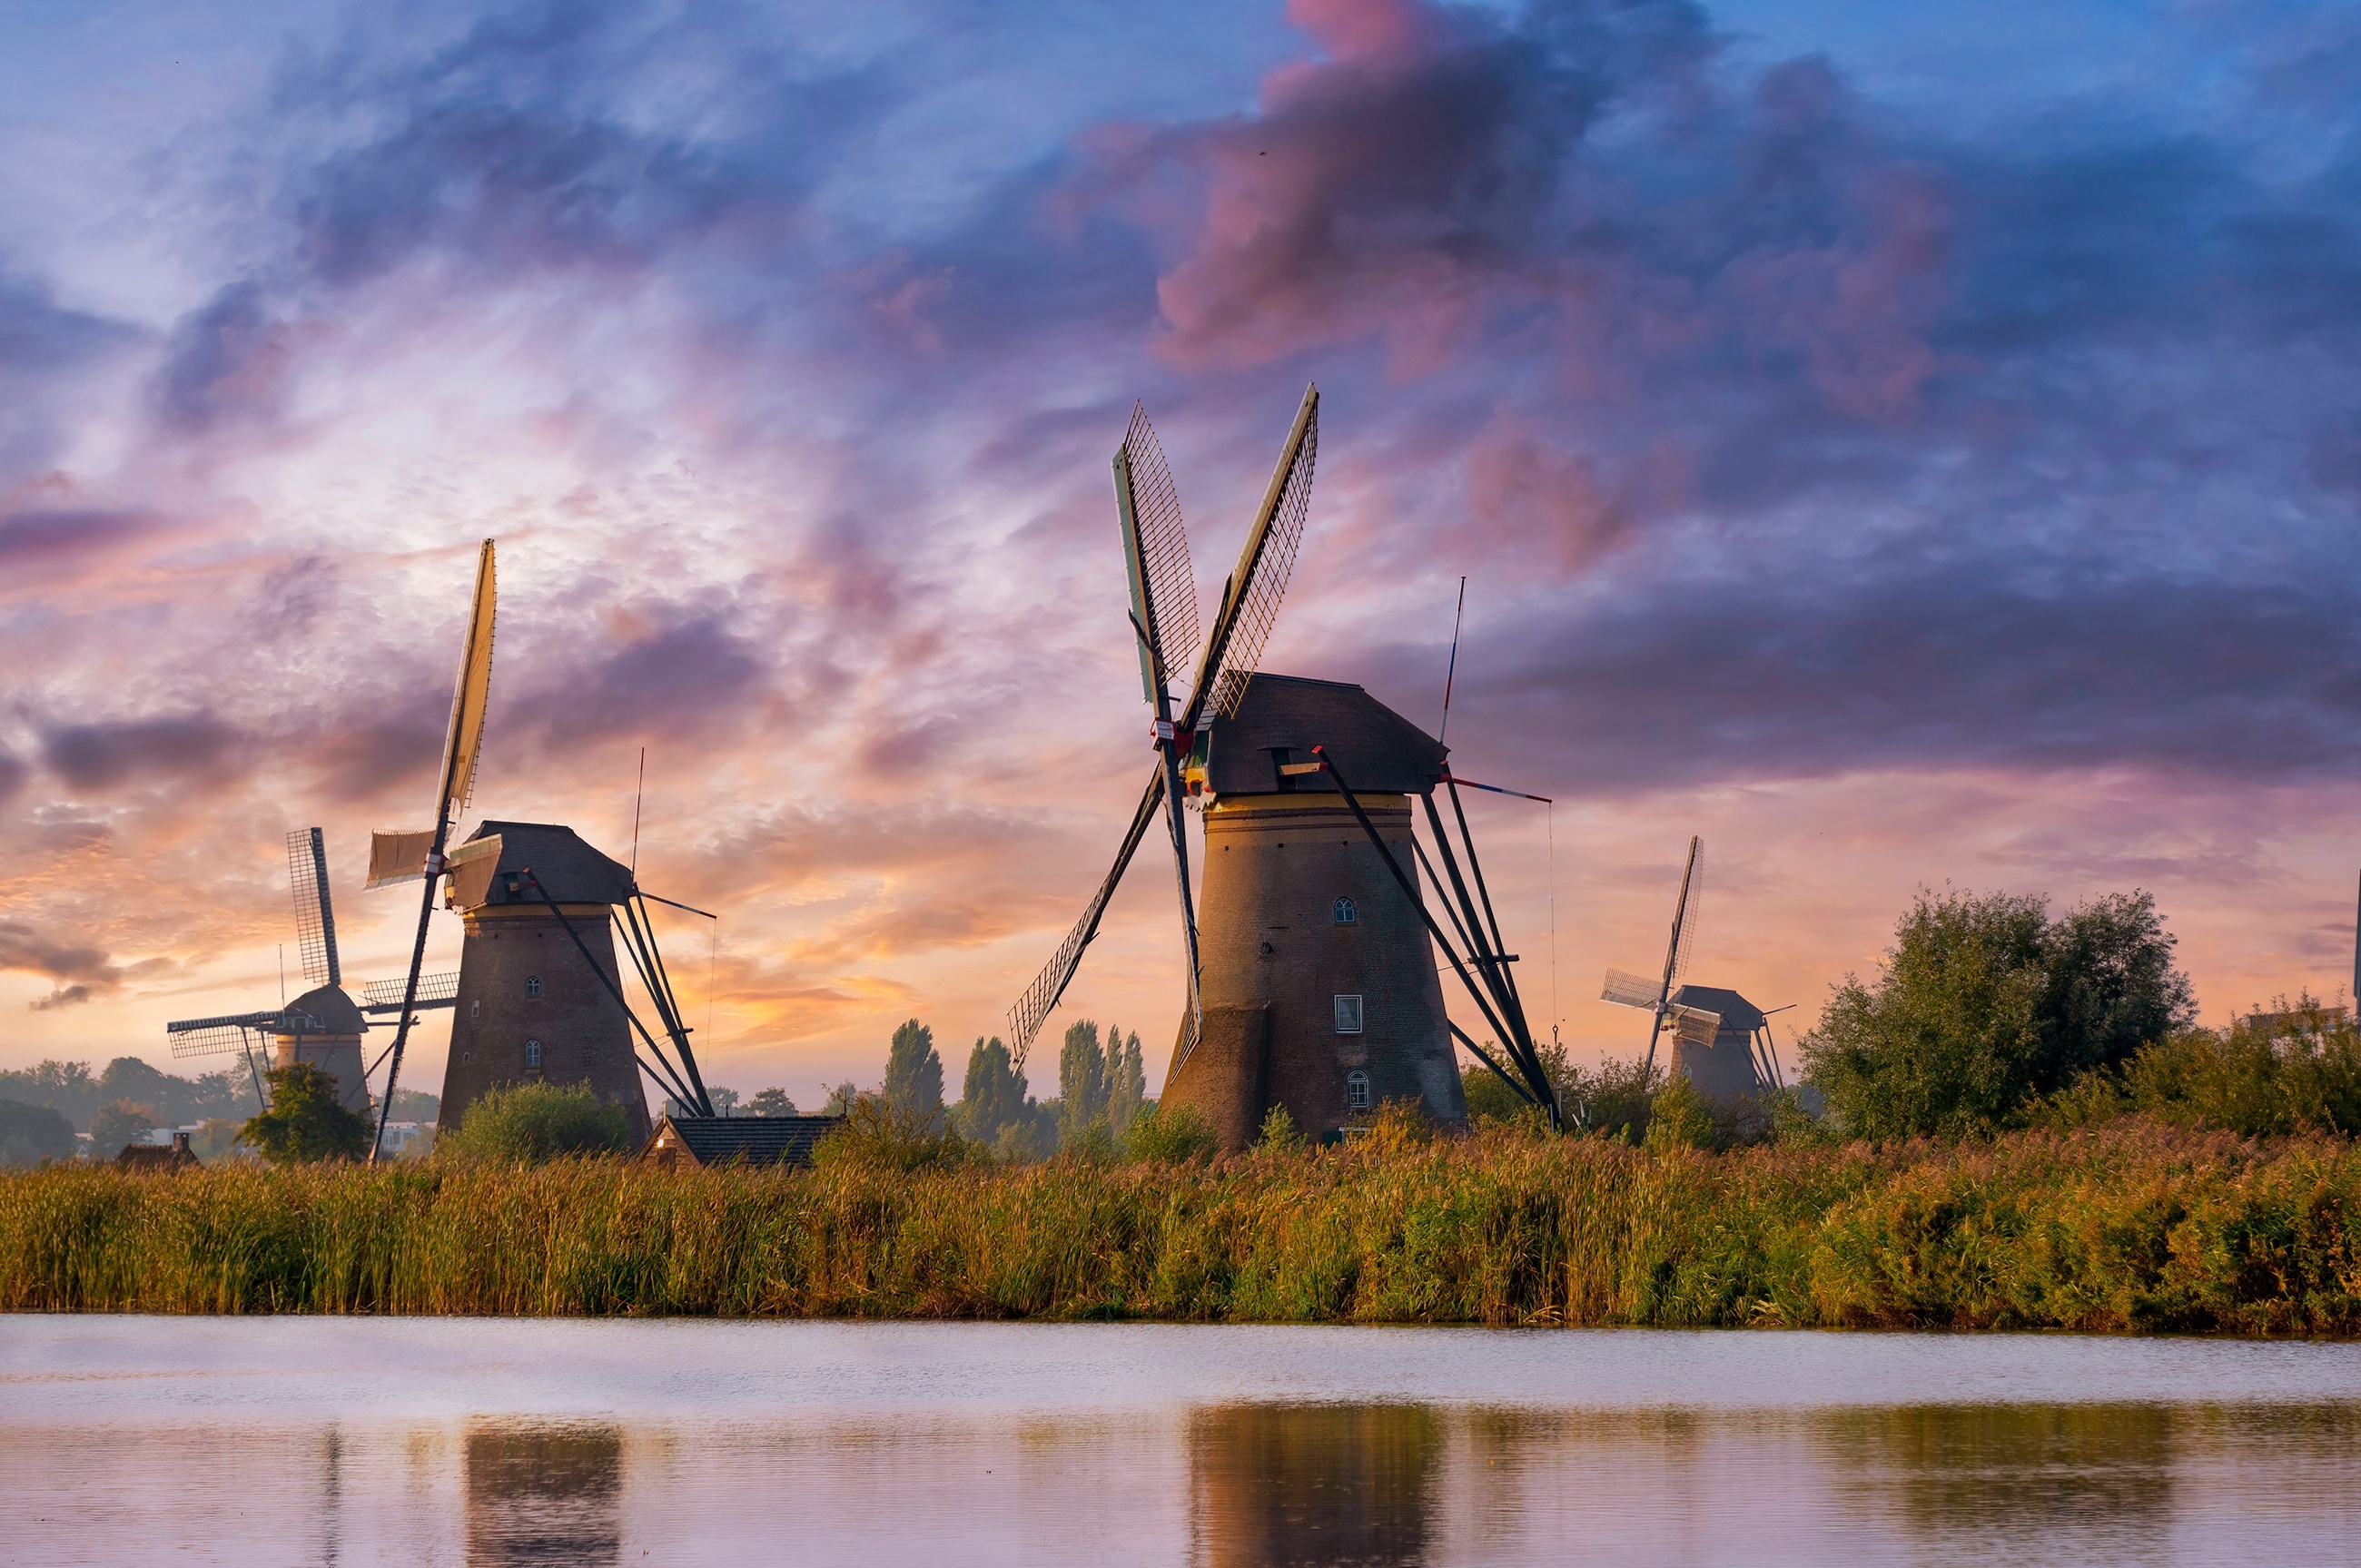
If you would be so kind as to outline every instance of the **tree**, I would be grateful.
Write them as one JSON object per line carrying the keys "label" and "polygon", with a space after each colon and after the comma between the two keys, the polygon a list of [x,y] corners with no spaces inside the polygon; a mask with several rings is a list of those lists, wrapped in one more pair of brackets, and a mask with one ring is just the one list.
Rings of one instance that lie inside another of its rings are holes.
{"label": "tree", "polygon": [[299,1062],[264,1073],[270,1087],[271,1109],[247,1121],[239,1136],[266,1160],[280,1165],[338,1158],[359,1158],[368,1152],[373,1130],[369,1119],[340,1103],[335,1078],[313,1064]]}
{"label": "tree", "polygon": [[46,1059],[33,1068],[0,1073],[0,1097],[31,1105],[56,1109],[79,1129],[84,1129],[100,1099],[96,1082],[87,1063]]}
{"label": "tree", "polygon": [[973,1142],[988,1146],[998,1146],[1003,1130],[1026,1117],[1027,1082],[1013,1066],[1009,1051],[998,1036],[986,1040],[980,1036],[975,1042],[966,1069],[958,1115],[963,1135]]}
{"label": "tree", "polygon": [[1100,1044],[1099,1025],[1089,1020],[1081,1020],[1069,1026],[1062,1044],[1060,1061],[1061,1110],[1060,1129],[1060,1144],[1081,1140],[1092,1125],[1105,1120],[1108,1093],[1107,1060]]}
{"label": "tree", "polygon": [[153,1105],[137,1103],[126,1098],[115,1098],[99,1106],[92,1115],[91,1124],[93,1150],[102,1157],[110,1157],[129,1143],[143,1141],[149,1131],[164,1123]]}
{"label": "tree", "polygon": [[572,1155],[591,1155],[629,1152],[631,1141],[629,1118],[620,1103],[600,1100],[588,1083],[568,1086],[529,1082],[493,1088],[469,1104],[460,1127],[442,1142],[442,1148],[464,1157],[530,1163]]}
{"label": "tree", "polygon": [[206,1119],[200,1126],[192,1140],[192,1150],[203,1164],[214,1165],[226,1158],[240,1157],[242,1123],[226,1117]]}
{"label": "tree", "polygon": [[740,1098],[736,1091],[719,1085],[707,1085],[706,1095],[717,1116],[727,1116],[732,1114],[739,1102]]}
{"label": "tree", "polygon": [[822,1113],[829,1115],[847,1115],[862,1098],[862,1092],[852,1081],[847,1080],[829,1088]]}
{"label": "tree", "polygon": [[31,1105],[17,1101],[0,1099],[0,1165],[28,1165],[73,1157],[79,1146],[74,1128],[67,1118],[53,1107]]}
{"label": "tree", "polygon": [[895,1112],[923,1118],[939,1128],[943,1123],[943,1069],[929,1027],[913,1017],[897,1027],[892,1038],[884,1088],[885,1101]]}
{"label": "tree", "polygon": [[782,1087],[769,1087],[757,1091],[747,1103],[750,1113],[758,1117],[774,1117],[791,1116],[798,1113],[795,1103]]}
{"label": "tree", "polygon": [[1846,1131],[1856,1136],[1958,1135],[1995,1129],[2080,1072],[2116,1065],[2194,1017],[2190,987],[2173,963],[2173,944],[2146,892],[2101,897],[2052,922],[2040,897],[1922,892],[1896,926],[1896,938],[1872,985],[1848,974],[1801,1045],[1807,1081],[1821,1091]]}
{"label": "tree", "polygon": [[1126,1038],[1120,1031],[1110,1026],[1107,1057],[1108,1083],[1106,1113],[1111,1132],[1119,1138],[1138,1113],[1145,1100],[1145,1080],[1139,1036],[1135,1030]]}

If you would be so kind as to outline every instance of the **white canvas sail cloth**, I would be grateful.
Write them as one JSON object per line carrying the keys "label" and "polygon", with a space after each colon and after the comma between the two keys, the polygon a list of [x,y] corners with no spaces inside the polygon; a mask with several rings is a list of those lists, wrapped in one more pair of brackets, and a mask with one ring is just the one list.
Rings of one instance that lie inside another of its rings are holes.
{"label": "white canvas sail cloth", "polygon": [[462,910],[477,908],[486,901],[502,851],[502,840],[497,834],[469,841],[448,854],[446,864],[447,876],[446,906]]}
{"label": "white canvas sail cloth", "polygon": [[432,850],[435,835],[432,828],[414,830],[377,830],[371,836],[369,873],[364,890],[374,889],[424,878],[427,873],[427,859]]}

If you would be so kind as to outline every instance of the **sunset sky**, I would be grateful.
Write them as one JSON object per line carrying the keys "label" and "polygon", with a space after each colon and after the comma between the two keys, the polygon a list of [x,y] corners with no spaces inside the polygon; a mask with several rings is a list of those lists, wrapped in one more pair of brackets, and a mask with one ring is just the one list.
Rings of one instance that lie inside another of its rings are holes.
{"label": "sunset sky", "polygon": [[[1638,1047],[1642,1016],[1596,1001],[1602,970],[1658,964],[1687,836],[1708,844],[1698,979],[1779,1007],[1784,1048],[1846,971],[1872,967],[1915,887],[2156,893],[2211,1023],[2282,992],[2349,984],[2360,832],[2361,8],[2257,3],[1949,6],[1202,0],[1187,5],[152,5],[33,0],[0,23],[0,1064],[167,1053],[167,1019],[275,1005],[295,958],[282,835],[324,827],[350,976],[400,973],[416,890],[360,891],[370,829],[425,825],[478,541],[498,537],[502,602],[484,766],[468,816],[563,822],[624,859],[643,745],[642,884],[722,916],[662,931],[711,1080],[741,1089],[876,1080],[896,1021],[930,1022],[952,1077],[1047,958],[1104,872],[1149,762],[1107,467],[1137,398],[1170,455],[1208,613],[1306,382],[1323,389],[1319,471],[1302,550],[1264,668],[1356,682],[1433,731],[1461,576],[1467,610],[1448,740],[1464,774],[1556,798],[1472,807],[1534,1011],[1586,1059]],[[1170,874],[1151,839],[1061,1011],[1139,1029],[1159,1083],[1182,997]],[[435,1019],[403,1080],[438,1085],[445,1026]],[[437,916],[428,967],[455,967],[458,920]]]}

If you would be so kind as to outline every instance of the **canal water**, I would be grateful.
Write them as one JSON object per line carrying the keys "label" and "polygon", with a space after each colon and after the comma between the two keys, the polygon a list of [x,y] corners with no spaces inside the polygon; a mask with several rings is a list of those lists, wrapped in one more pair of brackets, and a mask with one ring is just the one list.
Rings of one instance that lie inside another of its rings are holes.
{"label": "canal water", "polygon": [[2361,1345],[2006,1336],[1138,1326],[0,1316],[0,1561],[11,1563],[461,1564],[1385,1564],[2268,1563],[2361,1563]]}

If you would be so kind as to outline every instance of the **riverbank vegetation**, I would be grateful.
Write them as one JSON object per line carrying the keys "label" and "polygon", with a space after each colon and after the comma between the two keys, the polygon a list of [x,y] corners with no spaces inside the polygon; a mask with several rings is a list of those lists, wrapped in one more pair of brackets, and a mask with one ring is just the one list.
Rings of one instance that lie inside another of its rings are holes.
{"label": "riverbank vegetation", "polygon": [[1416,1118],[1398,1113],[1344,1146],[1311,1148],[1283,1135],[1231,1160],[1063,1157],[1036,1165],[993,1162],[946,1133],[928,1157],[880,1132],[802,1171],[653,1169],[614,1159],[225,1168],[159,1179],[71,1165],[0,1177],[0,1308],[17,1310],[612,1314],[1956,1328],[2346,1334],[2361,1331],[2361,1152],[2330,1134],[2250,1140],[2131,1114],[2074,1130],[2034,1129],[1978,1141],[1765,1145],[1722,1153],[1493,1124],[1473,1137],[1425,1139]]}

